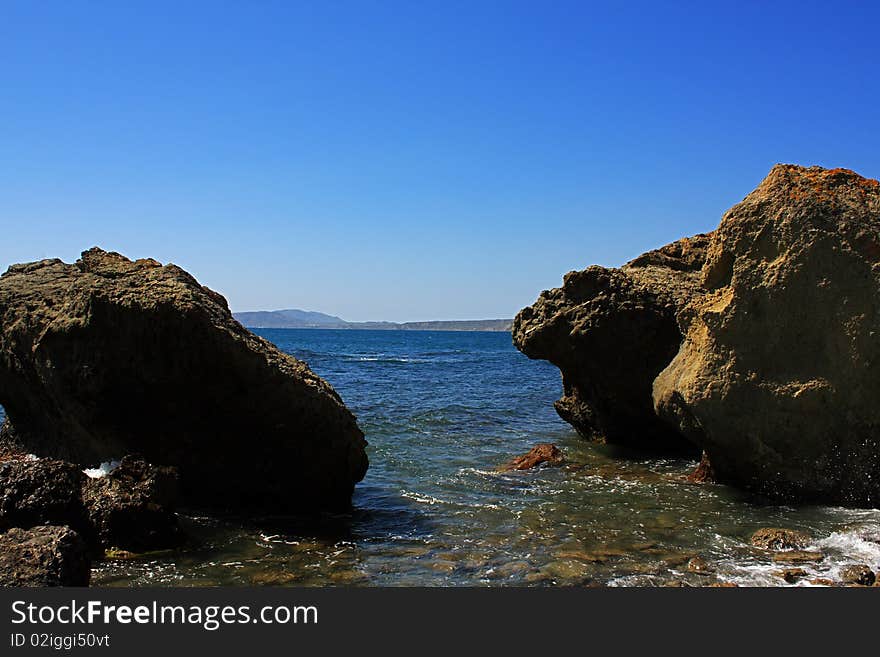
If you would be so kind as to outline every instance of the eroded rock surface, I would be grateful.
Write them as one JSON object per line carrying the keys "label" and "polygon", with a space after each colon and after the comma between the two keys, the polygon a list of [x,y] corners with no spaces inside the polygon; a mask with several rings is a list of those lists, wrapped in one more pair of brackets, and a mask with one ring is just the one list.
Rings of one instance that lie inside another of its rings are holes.
{"label": "eroded rock surface", "polygon": [[652,385],[656,376],[674,357],[682,340],[675,314],[700,291],[700,274],[710,236],[698,235],[647,253],[618,269],[595,266],[565,275],[563,287],[543,292],[536,302],[519,313],[514,321],[513,338],[515,345],[530,358],[547,360],[560,368],[563,380],[563,396],[556,404],[557,413],[587,439],[653,450],[698,452],[679,432],[657,417],[652,400]]}
{"label": "eroded rock surface", "polygon": [[150,461],[179,467],[182,491],[190,501],[215,507],[256,506],[265,511],[348,508],[354,484],[362,478],[367,468],[365,442],[355,419],[332,388],[305,365],[249,332],[234,320],[222,296],[202,286],[181,268],[148,260],[131,261],[118,254],[91,249],[75,265],[52,260],[12,266],[0,279],[0,400],[13,424],[1,432],[5,441],[18,449],[87,466],[135,452]]}
{"label": "eroded rock surface", "polygon": [[674,359],[656,379],[653,394],[658,413],[705,450],[718,479],[776,497],[875,505],[880,501],[880,332],[880,184],[843,169],[777,165],[755,191],[726,213],[712,237],[702,275],[705,293],[692,299],[678,316],[686,338]]}

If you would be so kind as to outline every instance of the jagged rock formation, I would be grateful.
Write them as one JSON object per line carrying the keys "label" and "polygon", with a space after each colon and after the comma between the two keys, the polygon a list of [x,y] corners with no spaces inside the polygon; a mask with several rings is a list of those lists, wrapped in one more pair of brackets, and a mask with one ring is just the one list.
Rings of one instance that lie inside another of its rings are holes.
{"label": "jagged rock formation", "polygon": [[367,469],[365,442],[355,419],[332,388],[301,363],[248,331],[233,319],[224,298],[200,284],[181,268],[148,260],[130,261],[121,255],[94,248],[73,265],[54,260],[12,266],[0,279],[0,399],[10,423],[0,434],[13,448],[89,466],[135,453],[154,463],[179,467],[182,492],[190,501],[215,507],[254,506],[266,511],[348,508],[353,487]]}
{"label": "jagged rock formation", "polygon": [[77,533],[67,527],[41,526],[30,529],[13,528],[0,535],[0,586],[22,586],[35,587],[58,586],[87,586],[90,578],[90,561],[86,544]]}
{"label": "jagged rock formation", "polygon": [[548,360],[561,369],[563,380],[563,396],[556,404],[557,413],[588,439],[640,448],[692,452],[696,449],[674,429],[657,417],[653,409],[652,386],[654,379],[676,354],[682,339],[675,314],[694,296],[700,293],[700,273],[709,239],[708,235],[696,235],[645,254],[618,269],[593,266],[583,271],[567,273],[561,288],[543,292],[535,303],[521,311],[514,320],[513,339],[516,346],[531,358]]}
{"label": "jagged rock formation", "polygon": [[533,306],[522,311],[515,321],[514,341],[528,356],[550,360],[562,370],[565,394],[556,407],[582,434],[616,443],[671,447],[684,438],[704,451],[704,468],[710,467],[717,479],[777,497],[875,505],[880,499],[880,331],[880,184],[847,170],[777,165],[756,190],[725,214],[717,231],[643,255],[617,271],[596,267],[566,275],[563,288],[544,293]]}
{"label": "jagged rock formation", "polygon": [[778,497],[876,505],[880,499],[880,323],[880,184],[847,170],[778,165],[754,192],[725,214],[712,239],[703,273],[704,295],[694,299],[679,316],[686,338],[676,357],[658,377],[653,387],[658,413],[704,448],[719,479]]}

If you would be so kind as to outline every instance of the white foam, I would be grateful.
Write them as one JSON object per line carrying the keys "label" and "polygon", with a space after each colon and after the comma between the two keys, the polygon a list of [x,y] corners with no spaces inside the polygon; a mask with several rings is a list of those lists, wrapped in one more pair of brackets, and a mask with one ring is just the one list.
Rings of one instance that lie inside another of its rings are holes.
{"label": "white foam", "polygon": [[96,468],[87,468],[82,471],[89,477],[96,479],[101,478],[109,474],[120,465],[120,461],[115,460],[108,462],[103,462]]}

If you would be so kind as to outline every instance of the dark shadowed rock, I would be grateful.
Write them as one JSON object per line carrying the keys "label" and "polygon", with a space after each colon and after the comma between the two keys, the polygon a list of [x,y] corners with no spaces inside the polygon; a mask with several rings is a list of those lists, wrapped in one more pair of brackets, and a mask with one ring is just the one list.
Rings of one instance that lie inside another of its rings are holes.
{"label": "dark shadowed rock", "polygon": [[753,546],[769,550],[781,550],[802,549],[811,543],[812,539],[810,535],[801,531],[789,529],[768,527],[759,529],[752,534],[750,538],[750,542]]}
{"label": "dark shadowed rock", "polygon": [[354,418],[331,387],[303,364],[243,328],[232,316],[222,296],[202,286],[181,268],[148,260],[131,261],[117,254],[91,249],[75,265],[52,260],[13,266],[0,278],[0,400],[15,428],[6,435],[26,451],[89,465],[137,452],[149,461],[179,467],[182,491],[189,500],[216,507],[257,506],[266,511],[348,508],[354,484],[362,478],[368,466],[363,436]]}
{"label": "dark shadowed rock", "polygon": [[652,386],[654,379],[676,354],[682,339],[675,315],[700,289],[700,273],[709,236],[700,235],[684,239],[643,255],[619,269],[608,269],[597,266],[565,275],[562,288],[543,292],[533,305],[521,311],[513,322],[514,345],[531,358],[548,360],[561,369],[564,395],[555,405],[559,414],[585,437],[597,441],[658,450],[697,451],[679,432],[656,417],[652,400]]}
{"label": "dark shadowed rock", "polygon": [[180,543],[182,534],[174,511],[178,495],[178,475],[174,468],[153,466],[136,457],[123,458],[119,465],[105,476],[87,480],[82,493],[88,516],[100,543],[105,549],[112,548],[134,551],[142,551],[172,547]]}
{"label": "dark shadowed rock", "polygon": [[0,464],[0,531],[12,527],[28,528],[38,525],[50,524],[71,526],[81,533],[87,534],[88,523],[81,496],[81,488],[86,477],[79,468],[70,463],[47,459],[36,461],[14,456],[7,456]]}
{"label": "dark shadowed rock", "polygon": [[90,562],[86,544],[78,534],[67,527],[51,526],[42,526],[29,529],[12,528],[0,535],[0,586],[25,586],[34,587],[57,586],[87,586],[90,578]]}
{"label": "dark shadowed rock", "polygon": [[705,294],[693,298],[678,315],[686,337],[681,349],[653,384],[657,412],[705,450],[719,479],[775,497],[874,505],[880,502],[880,334],[880,184],[843,169],[777,165],[757,189],[725,214],[719,227],[712,235],[702,276]]}
{"label": "dark shadowed rock", "polygon": [[524,470],[534,468],[544,464],[553,466],[560,465],[564,462],[564,456],[554,443],[541,443],[532,448],[530,451],[514,459],[510,462],[499,468],[499,471],[505,471]]}

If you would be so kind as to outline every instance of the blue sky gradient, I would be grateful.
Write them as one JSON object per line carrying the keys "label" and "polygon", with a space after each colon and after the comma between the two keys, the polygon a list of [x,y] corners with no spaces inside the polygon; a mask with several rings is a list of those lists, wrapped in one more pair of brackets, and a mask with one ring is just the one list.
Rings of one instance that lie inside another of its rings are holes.
{"label": "blue sky gradient", "polygon": [[511,316],[544,289],[558,285],[564,272],[594,263],[613,266],[678,237],[715,228],[723,211],[748,193],[777,161],[849,167],[869,177],[880,177],[879,6],[873,3],[665,3],[511,2],[496,3],[92,2],[6,2],[0,12],[0,266],[52,256],[71,261],[90,245],[179,264],[228,298],[234,311],[294,307],[324,311],[352,320],[428,320]]}

